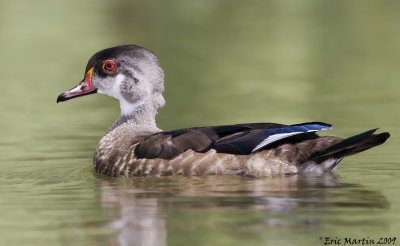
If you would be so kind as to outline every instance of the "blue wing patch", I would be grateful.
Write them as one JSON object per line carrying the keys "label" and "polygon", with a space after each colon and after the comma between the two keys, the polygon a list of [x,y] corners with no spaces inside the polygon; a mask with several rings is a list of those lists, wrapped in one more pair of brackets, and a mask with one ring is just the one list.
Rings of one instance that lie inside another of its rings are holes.
{"label": "blue wing patch", "polygon": [[253,152],[254,152],[263,148],[279,140],[290,137],[296,135],[309,132],[315,132],[317,131],[331,129],[331,125],[318,123],[303,123],[305,124],[298,125],[294,125],[280,128],[276,129],[271,129],[265,130],[268,132],[269,136],[266,138],[255,147],[252,151]]}
{"label": "blue wing patch", "polygon": [[298,132],[302,132],[302,133],[306,132],[310,132],[324,130],[330,129],[332,128],[331,125],[323,123],[303,123],[305,124],[293,125],[279,128],[271,129],[266,129],[267,132],[271,135],[285,133]]}
{"label": "blue wing patch", "polygon": [[217,139],[212,147],[214,149],[221,153],[226,153],[246,155],[262,149],[280,140],[304,133],[309,133],[327,129],[331,129],[331,125],[325,123],[315,122],[306,123],[286,126],[284,125],[271,125],[267,128],[244,129],[227,135],[221,138]]}

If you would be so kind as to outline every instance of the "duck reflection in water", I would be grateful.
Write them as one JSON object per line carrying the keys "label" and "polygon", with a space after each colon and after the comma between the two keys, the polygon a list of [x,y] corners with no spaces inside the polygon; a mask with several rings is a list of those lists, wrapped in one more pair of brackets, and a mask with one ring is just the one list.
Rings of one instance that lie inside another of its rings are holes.
{"label": "duck reflection in water", "polygon": [[[116,219],[106,227],[117,232],[118,236],[111,239],[111,245],[132,245],[136,246],[159,245],[167,245],[167,238],[174,237],[175,231],[183,228],[167,228],[168,219],[181,220],[182,227],[194,227],[201,222],[192,218],[191,212],[198,211],[205,214],[202,219],[206,220],[210,209],[214,210],[231,211],[233,218],[239,211],[255,211],[262,216],[262,227],[270,228],[278,227],[290,230],[298,227],[319,229],[323,224],[342,223],[348,222],[338,220],[338,216],[326,217],[326,210],[342,210],[348,208],[356,208],[359,213],[369,212],[372,207],[378,213],[382,213],[390,206],[387,200],[380,192],[367,190],[361,185],[341,183],[336,176],[328,174],[320,176],[307,176],[303,175],[277,176],[258,178],[250,178],[226,175],[226,176],[188,177],[183,176],[150,178],[146,177],[109,179],[102,177],[96,181],[101,191],[99,199],[106,215]],[[385,227],[385,222],[383,218],[379,220],[374,217],[374,221],[358,220],[350,222],[355,225],[362,225],[369,222],[371,226]],[[260,227],[260,220],[253,222]],[[178,213],[180,218],[174,218]],[[189,213],[189,217],[184,216]]]}

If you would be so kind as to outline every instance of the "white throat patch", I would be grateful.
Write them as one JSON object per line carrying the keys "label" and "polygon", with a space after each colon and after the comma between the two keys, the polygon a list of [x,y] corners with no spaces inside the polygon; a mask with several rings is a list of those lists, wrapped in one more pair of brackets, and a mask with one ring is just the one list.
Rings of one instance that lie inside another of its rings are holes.
{"label": "white throat patch", "polygon": [[98,91],[98,93],[110,96],[111,97],[113,97],[119,100],[123,99],[122,94],[121,96],[120,89],[121,85],[125,78],[126,77],[122,74],[118,74],[115,79],[115,81],[112,88],[106,91],[99,88]]}
{"label": "white throat patch", "polygon": [[145,103],[146,100],[141,100],[137,102],[132,104],[132,103],[127,102],[125,99],[121,99],[120,101],[121,115],[124,116],[128,116],[132,114],[134,112]]}
{"label": "white throat patch", "polygon": [[119,100],[120,104],[121,111],[121,115],[125,116],[129,116],[130,115],[134,112],[141,106],[145,103],[146,100],[141,100],[135,103],[129,103],[121,94],[120,88],[122,83],[125,79],[125,75],[121,74],[118,74],[115,79],[114,85],[113,86],[110,90],[106,91],[98,89],[98,93],[110,96],[115,98]]}

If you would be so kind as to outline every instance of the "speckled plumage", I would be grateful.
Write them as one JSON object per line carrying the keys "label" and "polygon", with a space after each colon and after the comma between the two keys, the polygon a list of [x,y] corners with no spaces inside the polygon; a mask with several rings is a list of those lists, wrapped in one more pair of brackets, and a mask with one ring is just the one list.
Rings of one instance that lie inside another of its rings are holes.
{"label": "speckled plumage", "polygon": [[330,125],[319,122],[313,122],[294,125],[286,125],[271,123],[256,123],[208,127],[198,127],[165,132],[156,127],[155,118],[158,109],[165,103],[162,93],[164,89],[164,74],[155,55],[151,52],[141,47],[133,45],[126,45],[105,49],[92,56],[87,65],[85,79],[76,87],[60,95],[57,102],[96,92],[112,96],[120,101],[121,115],[108,130],[97,146],[93,160],[96,171],[109,176],[154,176],[177,175],[214,175],[231,174],[251,176],[261,176],[281,174],[293,174],[302,172],[316,174],[333,171],[344,156],[355,154],[383,143],[389,137],[389,133],[374,134],[373,130],[345,139],[334,136],[319,137],[315,132],[321,130],[329,129]]}
{"label": "speckled plumage", "polygon": [[111,176],[155,176],[178,175],[211,175],[236,174],[250,176],[261,176],[281,174],[293,174],[301,172],[301,164],[314,154],[319,152],[339,142],[343,139],[333,136],[329,136],[317,138],[313,138],[303,141],[295,143],[289,143],[280,145],[275,148],[263,150],[249,155],[237,155],[222,153],[218,153],[213,148],[203,154],[190,149],[183,152],[172,158],[138,158],[135,149],[141,143],[154,134],[149,134],[143,133],[136,137],[131,137],[136,133],[129,133],[129,121],[104,136],[97,147],[94,157],[94,164],[96,171]]}

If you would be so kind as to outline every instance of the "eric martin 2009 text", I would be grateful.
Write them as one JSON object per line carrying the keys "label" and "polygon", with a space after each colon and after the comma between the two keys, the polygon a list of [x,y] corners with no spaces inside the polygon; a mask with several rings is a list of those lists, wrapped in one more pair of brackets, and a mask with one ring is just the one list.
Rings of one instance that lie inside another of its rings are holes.
{"label": "eric martin 2009 text", "polygon": [[320,237],[321,242],[322,241],[323,245],[395,245],[396,239],[396,237],[387,237],[371,238],[367,237],[363,238],[345,237]]}

